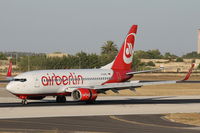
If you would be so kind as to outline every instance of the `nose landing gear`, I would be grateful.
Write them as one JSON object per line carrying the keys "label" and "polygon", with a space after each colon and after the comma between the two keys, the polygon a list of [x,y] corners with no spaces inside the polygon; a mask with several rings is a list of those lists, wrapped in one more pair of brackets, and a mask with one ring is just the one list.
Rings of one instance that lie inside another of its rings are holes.
{"label": "nose landing gear", "polygon": [[23,100],[20,102],[24,105],[28,104],[27,100],[27,96],[20,96],[18,97]]}
{"label": "nose landing gear", "polygon": [[28,104],[27,99],[22,99],[22,102],[20,102],[24,105]]}

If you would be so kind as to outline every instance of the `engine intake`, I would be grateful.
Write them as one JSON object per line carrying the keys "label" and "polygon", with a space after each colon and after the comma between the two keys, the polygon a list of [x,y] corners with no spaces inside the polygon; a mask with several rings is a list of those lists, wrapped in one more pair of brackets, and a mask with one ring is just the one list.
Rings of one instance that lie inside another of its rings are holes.
{"label": "engine intake", "polygon": [[77,89],[72,92],[72,96],[75,101],[94,101],[97,97],[97,91],[93,89],[88,89],[81,88]]}

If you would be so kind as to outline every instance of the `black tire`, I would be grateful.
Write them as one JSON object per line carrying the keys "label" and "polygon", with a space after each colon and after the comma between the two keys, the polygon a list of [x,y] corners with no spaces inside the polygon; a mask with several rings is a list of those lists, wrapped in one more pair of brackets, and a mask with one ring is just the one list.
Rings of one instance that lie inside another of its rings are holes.
{"label": "black tire", "polygon": [[84,102],[87,104],[94,104],[95,102],[95,100],[89,100]]}
{"label": "black tire", "polygon": [[56,98],[56,102],[59,103],[65,103],[66,101],[66,97],[64,96],[57,96]]}
{"label": "black tire", "polygon": [[25,99],[23,99],[22,102],[23,106],[24,105],[28,104],[27,100]]}

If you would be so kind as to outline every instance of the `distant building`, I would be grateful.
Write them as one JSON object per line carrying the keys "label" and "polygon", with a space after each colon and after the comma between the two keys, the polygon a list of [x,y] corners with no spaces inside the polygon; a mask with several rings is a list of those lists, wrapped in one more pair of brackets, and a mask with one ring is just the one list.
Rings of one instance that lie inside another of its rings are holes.
{"label": "distant building", "polygon": [[68,54],[67,53],[55,52],[53,53],[51,53],[47,54],[47,57],[60,57],[60,58],[64,56],[68,56]]}
{"label": "distant building", "polygon": [[[199,63],[200,63],[200,59],[183,59],[183,62],[176,62],[175,59],[171,61],[170,61],[166,59],[141,59],[141,62],[145,62],[146,63],[152,61],[155,65],[155,67],[162,67],[166,68],[161,72],[188,72],[188,70],[191,66],[191,63],[194,62],[195,62],[195,69],[197,68]],[[195,71],[197,71],[196,69]]]}
{"label": "distant building", "polygon": [[197,53],[200,54],[200,28],[198,31],[198,48]]}

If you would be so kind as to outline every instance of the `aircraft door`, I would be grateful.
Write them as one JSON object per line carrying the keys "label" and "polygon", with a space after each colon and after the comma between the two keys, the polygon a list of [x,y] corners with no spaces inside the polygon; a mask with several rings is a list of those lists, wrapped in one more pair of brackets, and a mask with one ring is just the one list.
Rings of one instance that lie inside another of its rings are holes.
{"label": "aircraft door", "polygon": [[35,76],[34,81],[34,86],[35,88],[39,88],[40,86],[40,82],[39,78]]}

